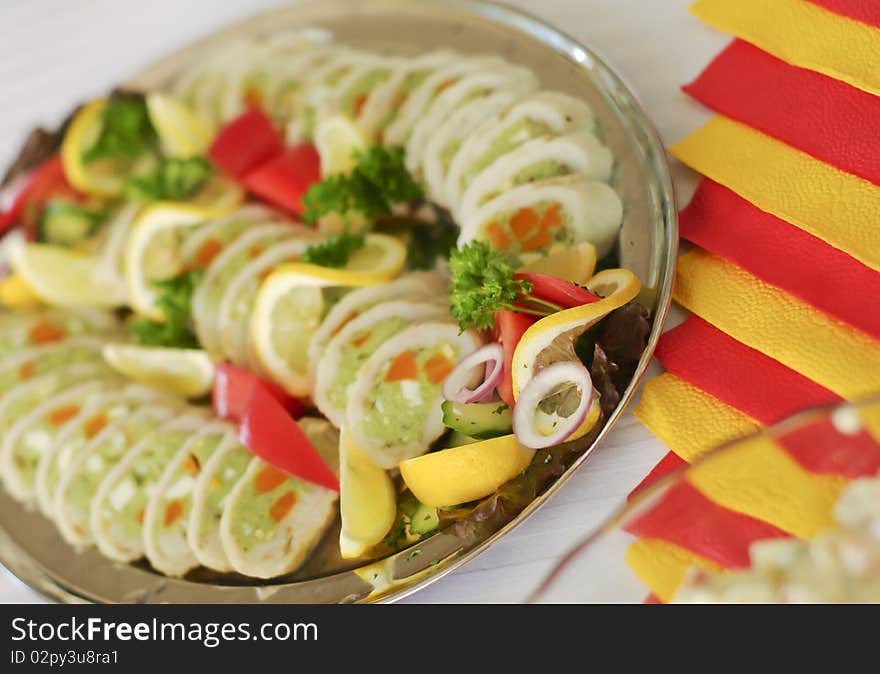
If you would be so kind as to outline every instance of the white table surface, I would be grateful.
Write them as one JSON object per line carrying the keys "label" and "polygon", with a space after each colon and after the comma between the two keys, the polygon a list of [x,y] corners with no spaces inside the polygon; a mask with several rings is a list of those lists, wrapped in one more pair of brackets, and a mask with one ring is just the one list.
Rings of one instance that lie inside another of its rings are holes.
{"label": "white table surface", "polygon": [[[282,0],[0,0],[0,130],[0,167],[9,164],[29,129],[37,123],[55,125],[78,102],[107,90],[162,55],[230,22],[287,4]],[[628,413],[590,460],[545,507],[484,554],[407,600],[413,602],[515,602],[524,599],[569,547],[607,517],[667,450]],[[692,79],[727,42],[726,37],[706,27],[685,11],[690,0],[516,0],[510,2],[538,15],[602,54],[623,76],[641,98],[667,145],[690,132],[708,118],[707,113],[681,93],[678,87]],[[0,568],[0,602],[35,602],[43,600]],[[674,168],[681,197],[689,197],[694,178],[678,166]]]}

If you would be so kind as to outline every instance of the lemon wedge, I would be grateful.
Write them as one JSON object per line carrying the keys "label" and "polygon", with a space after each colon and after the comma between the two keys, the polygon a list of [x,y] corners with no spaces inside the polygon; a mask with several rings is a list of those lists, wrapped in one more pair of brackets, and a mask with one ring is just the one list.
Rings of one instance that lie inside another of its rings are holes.
{"label": "lemon wedge", "polygon": [[308,348],[312,336],[320,326],[325,306],[322,288],[333,287],[362,287],[386,283],[394,279],[402,270],[406,255],[406,248],[395,237],[379,234],[368,234],[363,247],[351,256],[346,267],[341,269],[296,262],[280,266],[264,280],[257,295],[251,320],[251,338],[255,353],[262,368],[293,396],[309,396],[311,386],[308,374]]}
{"label": "lemon wedge", "polygon": [[206,352],[198,349],[182,349],[147,347],[115,343],[104,345],[102,352],[105,361],[115,370],[138,383],[168,390],[186,397],[199,397],[205,395],[211,391],[216,366]]}
{"label": "lemon wedge", "polygon": [[388,473],[371,462],[347,436],[344,427],[340,433],[339,455],[340,459],[340,507],[341,517],[340,550],[343,558],[358,557],[383,540],[394,523],[396,516],[396,495],[393,483]]}
{"label": "lemon wedge", "polygon": [[353,121],[347,117],[340,115],[321,120],[317,125],[314,134],[314,142],[321,161],[321,172],[324,177],[339,173],[348,173],[355,167],[356,163],[354,156],[355,152],[366,148],[367,144],[364,137]]}
{"label": "lemon wedge", "polygon": [[520,444],[512,434],[433,452],[402,462],[399,467],[404,482],[418,500],[427,505],[437,507],[453,506],[479,499],[495,492],[499,487],[525,470],[532,460],[535,451]]}
{"label": "lemon wedge", "polygon": [[0,305],[11,309],[24,310],[38,308],[43,304],[41,299],[21,276],[17,274],[12,274],[0,281]]}
{"label": "lemon wedge", "polygon": [[103,170],[87,164],[84,160],[84,155],[88,149],[92,147],[101,133],[104,112],[108,104],[107,99],[97,99],[84,105],[76,114],[70,124],[62,142],[61,155],[65,175],[72,186],[83,192],[110,197],[118,196],[122,191],[124,184],[124,176],[111,170]]}
{"label": "lemon wedge", "polygon": [[520,270],[522,272],[548,275],[581,285],[585,283],[592,277],[596,263],[596,250],[594,245],[588,242],[583,242],[572,246],[564,246],[557,250],[552,249],[548,255],[539,257],[523,265]]}
{"label": "lemon wedge", "polygon": [[515,399],[540,366],[545,366],[557,361],[577,360],[574,350],[574,343],[581,334],[609,313],[635,298],[641,289],[640,280],[631,272],[624,269],[607,269],[593,276],[586,284],[587,289],[603,297],[600,301],[557,312],[541,319],[528,328],[521,338],[514,353],[511,370],[514,395]]}
{"label": "lemon wedge", "polygon": [[198,115],[183,102],[167,94],[153,91],[146,96],[147,111],[151,122],[157,133],[164,155],[185,158],[204,154],[212,140],[213,132],[210,124]]}
{"label": "lemon wedge", "polygon": [[77,306],[112,307],[123,305],[126,300],[123,290],[118,284],[112,285],[101,282],[95,272],[97,263],[94,257],[75,252],[67,248],[38,243],[24,243],[12,249],[10,256],[10,263],[15,273],[30,290],[48,305],[71,307]]}
{"label": "lemon wedge", "polygon": [[162,314],[156,305],[157,294],[151,282],[175,276],[181,271],[182,265],[179,254],[179,243],[181,231],[204,221],[210,212],[197,207],[168,202],[154,205],[143,210],[132,225],[125,247],[124,262],[125,284],[130,305],[138,312],[156,320],[162,320]]}

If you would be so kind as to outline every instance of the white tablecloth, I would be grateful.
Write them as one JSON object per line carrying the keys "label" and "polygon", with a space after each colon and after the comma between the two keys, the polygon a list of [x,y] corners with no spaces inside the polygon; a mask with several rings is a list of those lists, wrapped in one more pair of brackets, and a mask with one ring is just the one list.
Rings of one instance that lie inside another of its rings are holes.
{"label": "white tablecloth", "polygon": [[[0,109],[0,167],[9,164],[29,129],[37,123],[56,125],[77,102],[104,92],[165,53],[231,22],[287,3],[275,0],[75,0],[3,0],[0,4],[0,84],[3,94]],[[407,600],[419,602],[514,602],[525,598],[570,546],[603,520],[666,451],[630,414],[625,416],[594,456],[545,507],[483,555]],[[623,76],[642,99],[666,143],[673,142],[701,124],[709,115],[680,92],[679,86],[693,78],[728,39],[706,27],[685,11],[690,0],[519,0],[512,3],[538,15],[601,53]],[[27,602],[42,600],[4,570],[0,570],[0,602]],[[675,167],[681,197],[689,196],[693,177]]]}

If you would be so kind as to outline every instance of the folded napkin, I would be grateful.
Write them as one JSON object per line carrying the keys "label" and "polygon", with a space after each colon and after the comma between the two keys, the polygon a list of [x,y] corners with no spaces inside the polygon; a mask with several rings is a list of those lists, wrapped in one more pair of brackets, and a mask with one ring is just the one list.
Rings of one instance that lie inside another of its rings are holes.
{"label": "folded napkin", "polygon": [[693,82],[683,87],[684,91],[714,111],[751,127],[840,169],[880,186],[880,136],[877,132],[877,124],[880,117],[880,98],[835,79],[806,69],[794,67],[741,40],[734,40]]}
{"label": "folded napkin", "polygon": [[778,287],[818,309],[859,329],[876,339],[880,339],[880,314],[871,298],[880,298],[880,274],[844,252],[834,248],[804,231],[760,209],[714,181],[703,179],[689,205],[680,213],[680,235],[684,238],[744,269],[768,284]]}
{"label": "folded napkin", "polygon": [[677,302],[741,342],[775,359],[845,399],[856,399],[877,392],[880,369],[880,342],[763,281],[721,258],[700,249],[695,249],[679,257],[679,269],[673,296]]}
{"label": "folded napkin", "polygon": [[794,0],[698,0],[690,9],[698,18],[722,31],[735,35],[792,64],[820,72],[875,94],[880,94],[880,70],[876,68],[877,56],[880,51],[880,28],[876,27],[876,9],[864,5],[861,10],[851,9],[851,13],[870,20],[873,25],[827,10],[853,4],[840,0],[816,1]]}
{"label": "folded napkin", "polygon": [[698,172],[727,187],[758,207],[800,228],[849,254],[875,270],[880,270],[880,187],[830,165],[740,123],[717,115],[703,127],[670,148],[672,154]]}

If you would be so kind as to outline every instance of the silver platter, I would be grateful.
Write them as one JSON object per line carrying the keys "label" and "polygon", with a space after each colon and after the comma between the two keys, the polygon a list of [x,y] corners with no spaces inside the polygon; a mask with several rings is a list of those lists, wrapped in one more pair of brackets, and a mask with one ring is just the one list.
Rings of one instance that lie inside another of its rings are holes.
{"label": "silver platter", "polygon": [[623,413],[648,365],[670,305],[678,238],[677,208],[664,148],[641,105],[619,76],[593,51],[534,17],[495,3],[460,0],[314,0],[262,15],[215,33],[167,57],[125,84],[131,88],[154,89],[203,52],[235,36],[268,34],[300,27],[317,27],[329,31],[336,41],[354,46],[414,53],[444,46],[465,52],[492,52],[535,70],[545,86],[584,98],[594,109],[604,139],[617,158],[616,186],[625,204],[625,219],[619,244],[620,263],[638,275],[645,286],[639,300],[652,311],[653,329],[635,376],[601,431],[577,445],[571,465],[518,511],[494,526],[475,516],[418,543],[418,550],[405,550],[382,559],[343,563],[331,553],[338,530],[332,531],[307,565],[290,578],[258,583],[250,579],[195,572],[182,579],[164,577],[141,564],[127,565],[111,562],[93,550],[76,551],[65,543],[50,522],[34,511],[26,509],[0,489],[0,562],[37,591],[64,602],[283,603],[378,602],[395,601],[435,581],[483,551],[538,509],[586,460]]}

